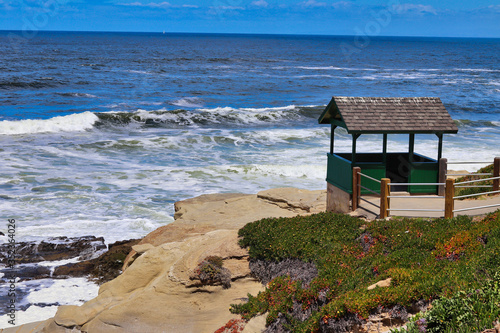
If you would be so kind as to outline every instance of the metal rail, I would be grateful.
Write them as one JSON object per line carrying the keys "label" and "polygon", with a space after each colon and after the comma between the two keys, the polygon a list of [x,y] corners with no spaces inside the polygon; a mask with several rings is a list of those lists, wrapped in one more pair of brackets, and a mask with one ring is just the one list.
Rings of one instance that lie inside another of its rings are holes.
{"label": "metal rail", "polygon": [[484,181],[500,179],[500,177],[493,177],[489,178],[485,178],[476,180],[467,181],[456,183],[455,182],[455,186],[458,185],[471,183]]}
{"label": "metal rail", "polygon": [[491,164],[491,161],[486,162],[472,161],[470,162],[447,162],[447,164]]}
{"label": "metal rail", "polygon": [[462,174],[446,173],[446,176],[491,176],[494,174],[492,173],[474,173]]}
{"label": "metal rail", "polygon": [[362,173],[358,172],[358,174],[373,181],[378,182],[380,185],[381,181],[371,177]]}
{"label": "metal rail", "polygon": [[492,185],[463,185],[459,186],[455,186],[455,188],[491,188],[494,186]]}
{"label": "metal rail", "polygon": [[387,185],[391,186],[396,185],[394,186],[403,185],[408,186],[413,185],[417,185],[424,186],[429,185],[431,186],[446,185],[446,183],[390,183]]}
{"label": "metal rail", "polygon": [[471,197],[483,195],[493,194],[498,193],[500,193],[500,190],[496,191],[491,191],[487,192],[479,193],[472,194],[459,196],[453,197],[453,199],[457,199]]}
{"label": "metal rail", "polygon": [[387,196],[387,198],[403,198],[420,199],[443,199],[446,197],[444,196],[432,196],[416,195],[414,196]]}
{"label": "metal rail", "polygon": [[500,204],[496,204],[492,205],[489,205],[476,207],[466,208],[461,209],[453,210],[453,212],[458,212],[470,210],[473,210],[485,208],[496,207],[500,206]]}
{"label": "metal rail", "polygon": [[442,209],[403,209],[393,208],[389,208],[388,211],[414,211],[431,212],[443,212],[446,210]]}

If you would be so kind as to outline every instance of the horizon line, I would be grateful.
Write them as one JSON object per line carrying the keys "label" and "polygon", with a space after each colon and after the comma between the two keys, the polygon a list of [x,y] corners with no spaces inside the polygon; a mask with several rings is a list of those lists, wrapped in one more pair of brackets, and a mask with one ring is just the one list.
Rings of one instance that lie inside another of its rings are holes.
{"label": "horizon line", "polygon": [[[231,35],[264,36],[289,36],[332,37],[357,37],[357,35],[329,34],[299,33],[272,33],[240,32],[194,32],[166,31],[134,31],[112,30],[47,30],[41,29],[36,31],[39,32],[82,33],[119,33],[142,34],[178,35]],[[380,35],[378,36],[368,36],[371,38],[440,38],[467,39],[500,39],[500,37],[493,37],[449,36],[436,36],[414,35]],[[25,30],[19,29],[0,29],[0,32],[22,32]]]}

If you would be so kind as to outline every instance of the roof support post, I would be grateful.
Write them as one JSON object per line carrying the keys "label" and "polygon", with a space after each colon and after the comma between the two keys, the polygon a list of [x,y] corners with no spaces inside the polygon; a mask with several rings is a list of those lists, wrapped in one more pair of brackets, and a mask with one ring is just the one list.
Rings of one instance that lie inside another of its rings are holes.
{"label": "roof support post", "polygon": [[332,123],[331,126],[331,130],[330,147],[330,154],[333,155],[334,153],[334,132],[337,126]]}
{"label": "roof support post", "polygon": [[438,148],[438,156],[437,160],[439,161],[442,157],[443,140],[443,133],[436,133],[439,139]]}
{"label": "roof support post", "polygon": [[352,137],[353,137],[352,148],[352,156],[351,160],[353,167],[356,162],[356,142],[359,137],[362,134],[353,134]]}
{"label": "roof support post", "polygon": [[387,164],[387,139],[388,137],[387,133],[384,133],[383,136],[383,163],[385,167]]}
{"label": "roof support post", "polygon": [[414,151],[415,138],[415,134],[414,133],[410,133],[409,136],[409,162],[412,163],[413,163]]}

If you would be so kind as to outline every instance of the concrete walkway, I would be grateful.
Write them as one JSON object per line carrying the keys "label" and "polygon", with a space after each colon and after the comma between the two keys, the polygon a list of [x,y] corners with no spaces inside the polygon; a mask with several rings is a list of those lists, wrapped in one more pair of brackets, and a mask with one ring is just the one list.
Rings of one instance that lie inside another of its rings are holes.
{"label": "concrete walkway", "polygon": [[[419,217],[431,217],[435,218],[444,217],[444,199],[433,196],[436,198],[421,198],[417,195],[410,195],[406,192],[392,192],[390,196],[405,196],[405,198],[390,198],[390,208],[395,210],[390,211],[390,216]],[[499,205],[495,207],[486,208],[471,210],[460,212],[456,212],[454,216],[463,215],[483,215],[500,209],[500,195],[492,197],[482,198],[475,200],[455,200],[455,210],[482,206]],[[380,201],[379,197],[371,196],[362,196],[359,207],[355,212],[349,213],[351,215],[364,217],[371,220],[379,217],[380,211]],[[409,211],[399,211],[395,209],[419,209],[443,210],[439,212]]]}

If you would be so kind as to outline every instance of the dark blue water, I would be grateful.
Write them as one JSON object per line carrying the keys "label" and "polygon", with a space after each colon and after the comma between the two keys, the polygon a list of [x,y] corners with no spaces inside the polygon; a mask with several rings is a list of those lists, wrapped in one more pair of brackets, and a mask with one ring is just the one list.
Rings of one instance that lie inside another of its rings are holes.
{"label": "dark blue water", "polygon": [[24,44],[12,44],[8,32],[0,32],[0,91],[2,92],[0,114],[5,119],[42,119],[85,111],[104,112],[115,110],[134,112],[138,109],[153,110],[175,110],[186,106],[211,108],[228,106],[238,108],[280,107],[290,105],[325,105],[332,95],[363,96],[440,96],[455,119],[487,119],[496,113],[495,106],[499,96],[499,67],[500,39],[392,38],[371,38],[364,47],[356,47],[355,39],[351,37],[274,36],[252,35],[222,35],[40,32]]}

